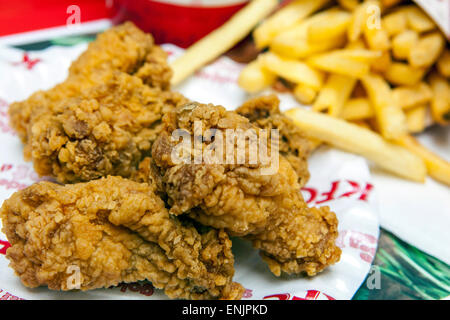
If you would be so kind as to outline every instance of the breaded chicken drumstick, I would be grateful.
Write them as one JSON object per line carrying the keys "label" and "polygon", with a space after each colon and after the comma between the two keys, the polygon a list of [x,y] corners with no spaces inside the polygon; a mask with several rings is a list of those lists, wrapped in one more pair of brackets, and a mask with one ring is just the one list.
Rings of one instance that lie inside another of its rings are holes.
{"label": "breaded chicken drumstick", "polygon": [[[3,225],[3,230],[12,246],[7,250],[7,258],[24,285],[31,287],[46,286],[54,290],[69,290],[74,285],[83,290],[114,286],[122,282],[151,281],[155,287],[163,289],[170,298],[201,299],[239,299],[243,291],[242,285],[232,282],[234,271],[230,240],[224,231],[209,230],[201,234],[189,223],[182,223],[176,218],[170,216],[161,199],[155,195],[153,187],[117,177],[110,177],[85,183],[62,186],[48,182],[40,182],[16,193],[3,204],[0,213]],[[73,274],[77,269],[79,273],[77,285]]]}
{"label": "breaded chicken drumstick", "polygon": [[[250,123],[248,119],[218,106],[190,103],[178,108],[164,118],[165,129],[154,143],[152,153],[153,161],[147,160],[141,165],[141,172],[160,172],[160,177],[155,180],[160,190],[168,196],[172,214],[187,214],[204,225],[226,229],[231,235],[244,236],[252,241],[254,247],[260,249],[262,256],[276,276],[282,273],[300,273],[305,272],[309,275],[315,275],[326,267],[338,261],[341,251],[335,244],[337,236],[337,217],[328,207],[316,208],[308,208],[301,194],[298,176],[289,162],[269,145],[269,140],[261,139],[267,143],[266,147],[278,160],[278,166],[272,171],[266,171],[274,164],[264,163],[260,160],[256,163],[250,163],[251,148],[245,144],[246,161],[239,163],[233,163],[216,161],[196,163],[195,156],[202,152],[220,149],[217,141],[226,141],[232,132],[254,130],[257,137],[261,137],[262,129]],[[232,152],[235,161],[239,146],[235,139],[229,151],[227,144],[222,144],[222,155]],[[181,140],[175,138],[174,133],[192,137],[191,144],[179,149]],[[153,165],[156,169],[144,168]],[[184,153],[191,146],[190,152]],[[141,181],[145,174],[140,174]]]}

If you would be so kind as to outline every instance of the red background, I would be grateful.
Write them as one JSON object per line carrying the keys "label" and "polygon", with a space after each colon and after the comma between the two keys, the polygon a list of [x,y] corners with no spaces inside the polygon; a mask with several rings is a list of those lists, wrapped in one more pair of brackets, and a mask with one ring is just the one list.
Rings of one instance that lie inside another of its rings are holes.
{"label": "red background", "polygon": [[114,0],[112,8],[106,8],[106,0],[17,0],[13,1],[0,1],[0,36],[9,35],[54,27],[65,26],[68,19],[72,13],[67,13],[67,8],[71,5],[76,5],[80,7],[80,17],[81,23],[107,18],[111,18],[114,23],[119,23],[126,20],[132,20],[143,30],[152,33],[158,43],[173,43],[183,47],[187,47],[221,25],[245,4],[241,4],[218,7],[202,7],[173,5],[147,0]]}

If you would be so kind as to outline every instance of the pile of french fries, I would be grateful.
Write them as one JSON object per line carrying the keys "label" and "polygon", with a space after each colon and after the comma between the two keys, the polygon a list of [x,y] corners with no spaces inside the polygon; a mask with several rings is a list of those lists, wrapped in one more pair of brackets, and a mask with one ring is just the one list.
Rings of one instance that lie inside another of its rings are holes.
{"label": "pile of french fries", "polygon": [[450,124],[450,53],[445,36],[440,32],[436,24],[413,2],[397,0],[295,0],[284,6],[260,24],[253,33],[255,44],[263,52],[243,69],[239,78],[239,85],[250,93],[259,92],[281,81],[302,104],[312,105],[312,110],[294,109],[286,113],[310,136],[337,147],[362,155],[402,177],[416,181],[424,181],[427,174],[450,186],[450,164],[421,146],[411,135],[422,132],[427,126],[434,123],[445,125]]}

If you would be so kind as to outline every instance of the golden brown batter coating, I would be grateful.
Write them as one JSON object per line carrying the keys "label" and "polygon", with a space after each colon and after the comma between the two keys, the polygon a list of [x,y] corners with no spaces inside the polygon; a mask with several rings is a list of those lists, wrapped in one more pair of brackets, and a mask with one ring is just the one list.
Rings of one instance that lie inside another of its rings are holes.
{"label": "golden brown batter coating", "polygon": [[159,47],[154,45],[152,36],[143,32],[132,23],[128,22],[112,28],[99,35],[95,41],[89,44],[88,49],[73,63],[69,70],[69,75],[65,81],[46,91],[39,91],[30,96],[27,100],[11,104],[9,111],[11,125],[16,131],[23,142],[27,143],[30,124],[43,114],[47,114],[52,112],[54,104],[65,98],[77,96],[82,90],[105,83],[118,71],[137,76],[150,86],[164,90],[169,89],[172,72],[166,61],[166,54]]}
{"label": "golden brown batter coating", "polygon": [[54,290],[69,290],[74,283],[74,270],[80,269],[80,289],[85,290],[112,286],[124,282],[132,282],[148,279],[155,287],[164,289],[167,295],[172,298],[203,299],[237,299],[241,297],[243,289],[239,284],[232,282],[234,257],[231,252],[231,242],[224,231],[209,230],[201,234],[189,222],[182,223],[176,218],[170,216],[161,199],[153,194],[154,188],[145,183],[141,184],[117,177],[109,177],[85,183],[62,186],[47,182],[41,182],[16,193],[3,204],[0,213],[3,225],[3,230],[12,246],[7,250],[7,259],[25,286],[34,287],[45,285]]}
{"label": "golden brown batter coating", "polygon": [[[233,112],[226,111],[222,106],[190,104],[176,108],[177,110],[164,118],[166,128],[154,143],[152,153],[154,164],[161,170],[161,177],[156,181],[169,198],[170,212],[176,214],[188,213],[190,217],[205,225],[226,229],[230,234],[249,238],[255,247],[262,250],[262,255],[275,275],[280,275],[282,271],[288,273],[296,273],[305,272],[309,275],[313,275],[339,260],[341,250],[334,244],[337,237],[337,217],[327,207],[319,208],[308,208],[301,195],[298,176],[292,166],[283,156],[279,155],[279,167],[275,172],[263,175],[261,169],[267,166],[259,162],[255,164],[246,163],[242,164],[175,163],[172,154],[179,142],[173,140],[171,135],[175,129],[183,129],[193,137],[195,121],[201,121],[203,129],[201,138],[193,138],[202,141],[202,150],[207,150],[211,143],[207,136],[207,129],[219,130],[225,137],[228,129],[254,129],[259,136],[262,130],[251,124],[248,119]],[[146,160],[141,166],[141,172],[152,172],[151,161]]]}
{"label": "golden brown batter coating", "polygon": [[140,78],[117,72],[104,84],[83,91],[76,97],[64,99],[54,104],[52,112],[41,116],[30,124],[30,131],[25,151],[25,156],[33,161],[36,172],[42,176],[55,176],[59,182],[70,182],[87,181],[109,175],[116,175],[128,178],[143,158],[150,153],[152,143],[161,129],[161,119],[164,113],[187,100],[182,95],[150,87],[144,84]]}
{"label": "golden brown batter coating", "polygon": [[69,182],[87,181],[108,175],[130,176],[144,156],[149,154],[151,145],[159,131],[161,118],[164,112],[174,106],[187,100],[179,94],[169,91],[172,72],[166,61],[166,55],[159,46],[155,46],[151,36],[141,31],[131,23],[125,23],[101,34],[71,66],[67,80],[47,91],[39,91],[23,102],[13,103],[9,110],[12,126],[18,133],[25,145],[23,154],[27,160],[32,160],[37,173],[42,176],[49,175],[64,183]]}
{"label": "golden brown batter coating", "polygon": [[235,111],[239,114],[246,117],[253,123],[261,128],[269,130],[272,129],[278,129],[280,134],[279,150],[281,155],[285,157],[290,163],[298,175],[300,185],[304,186],[307,182],[309,178],[307,159],[312,151],[312,146],[311,141],[307,139],[303,132],[288,118],[280,112],[279,105],[280,101],[276,95],[269,95],[248,100],[240,107]]}

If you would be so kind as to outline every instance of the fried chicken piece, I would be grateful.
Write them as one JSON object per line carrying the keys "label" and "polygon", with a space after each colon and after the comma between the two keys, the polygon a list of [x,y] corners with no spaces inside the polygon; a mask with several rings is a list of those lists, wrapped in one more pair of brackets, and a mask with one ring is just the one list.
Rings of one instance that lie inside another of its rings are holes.
{"label": "fried chicken piece", "polygon": [[89,44],[88,49],[71,65],[67,79],[62,83],[46,91],[39,91],[30,96],[27,100],[11,104],[9,112],[11,126],[16,130],[23,143],[27,142],[30,128],[35,119],[39,119],[41,115],[51,113],[56,103],[65,98],[77,96],[82,90],[103,84],[111,78],[115,72],[122,72],[139,77],[149,86],[163,90],[169,90],[172,72],[166,61],[166,55],[161,48],[155,45],[152,36],[143,32],[130,22],[112,28],[99,35],[95,41]]}
{"label": "fried chicken piece", "polygon": [[164,289],[166,294],[172,298],[201,299],[237,299],[241,297],[243,289],[239,284],[232,282],[234,259],[231,250],[231,241],[223,230],[210,230],[200,234],[190,223],[183,223],[176,218],[170,216],[162,200],[154,194],[154,188],[145,183],[141,184],[118,177],[111,176],[90,182],[63,186],[48,182],[40,182],[14,194],[11,198],[5,201],[0,211],[4,232],[12,246],[6,251],[10,264],[26,287],[36,287],[45,285],[54,290],[71,290],[76,284],[73,270],[79,270],[79,288],[83,290],[114,286],[122,282],[151,281],[155,287]]}
{"label": "fried chicken piece", "polygon": [[[250,147],[245,145],[246,161],[242,164],[237,164],[235,156],[232,163],[208,162],[196,163],[192,161],[194,156],[206,150],[221,149],[217,141],[228,141],[229,129],[246,131],[252,128],[259,138],[262,134],[261,129],[250,123],[248,119],[218,106],[189,103],[164,117],[165,129],[154,143],[152,150],[152,161],[146,160],[141,165],[141,174],[136,176],[142,180],[147,172],[155,172],[151,166],[156,166],[160,171],[160,177],[153,181],[167,194],[171,208],[170,213],[177,215],[186,213],[192,218],[207,226],[226,229],[229,234],[236,236],[244,236],[252,241],[254,247],[260,249],[262,257],[267,261],[271,271],[278,276],[283,272],[290,273],[306,273],[312,276],[339,260],[341,251],[335,244],[338,220],[328,207],[316,208],[308,208],[301,194],[298,176],[290,163],[269,146],[267,139],[260,139],[267,142],[266,148],[274,152],[279,160],[278,169],[271,172],[266,170],[272,165],[261,161],[254,163],[249,162]],[[179,129],[194,139],[186,146],[191,148],[186,157],[180,156],[179,151],[187,148],[170,136]],[[236,155],[239,147],[236,141],[231,146],[232,150],[222,150],[223,154],[231,152]],[[212,129],[215,135],[212,140],[208,129]],[[174,159],[174,155],[178,155],[181,159]]]}
{"label": "fried chicken piece", "polygon": [[61,183],[87,181],[108,175],[130,176],[144,156],[150,153],[151,144],[160,130],[160,119],[166,110],[187,100],[179,94],[169,91],[172,72],[166,61],[166,54],[159,47],[155,45],[151,36],[141,31],[131,23],[125,23],[101,34],[71,66],[67,80],[47,91],[39,91],[25,101],[12,104],[9,111],[12,126],[18,133],[25,145],[23,154],[27,160],[32,160],[37,174],[53,176]]}
{"label": "fried chicken piece", "polygon": [[97,39],[89,45],[86,51],[82,53],[78,59],[73,62],[69,69],[69,75],[80,77],[83,79],[90,79],[98,72],[111,74],[116,71],[120,71],[141,78],[148,86],[165,90],[170,90],[170,80],[172,76],[172,71],[166,61],[167,55],[159,46],[155,45],[153,37],[148,33],[143,32],[131,22],[127,22],[119,26],[113,27],[98,35]]}
{"label": "fried chicken piece", "polygon": [[109,175],[116,175],[128,178],[144,157],[150,154],[152,144],[161,130],[161,119],[164,113],[175,107],[187,101],[182,95],[168,91],[162,91],[158,88],[153,88],[144,84],[140,78],[123,73],[117,72],[104,84],[83,91],[76,97],[64,99],[54,104],[52,112],[42,115],[33,121],[24,153],[27,159],[31,159],[38,174],[42,176],[53,176],[63,183],[70,182],[87,181]]}
{"label": "fried chicken piece", "polygon": [[288,118],[280,112],[279,105],[280,101],[276,95],[268,95],[249,100],[236,110],[237,113],[248,118],[253,123],[261,128],[268,130],[274,129],[278,129],[280,134],[279,150],[280,154],[288,160],[296,172],[299,178],[299,183],[302,188],[306,184],[309,178],[307,159],[312,151],[313,145],[311,141],[307,139],[303,132]]}

